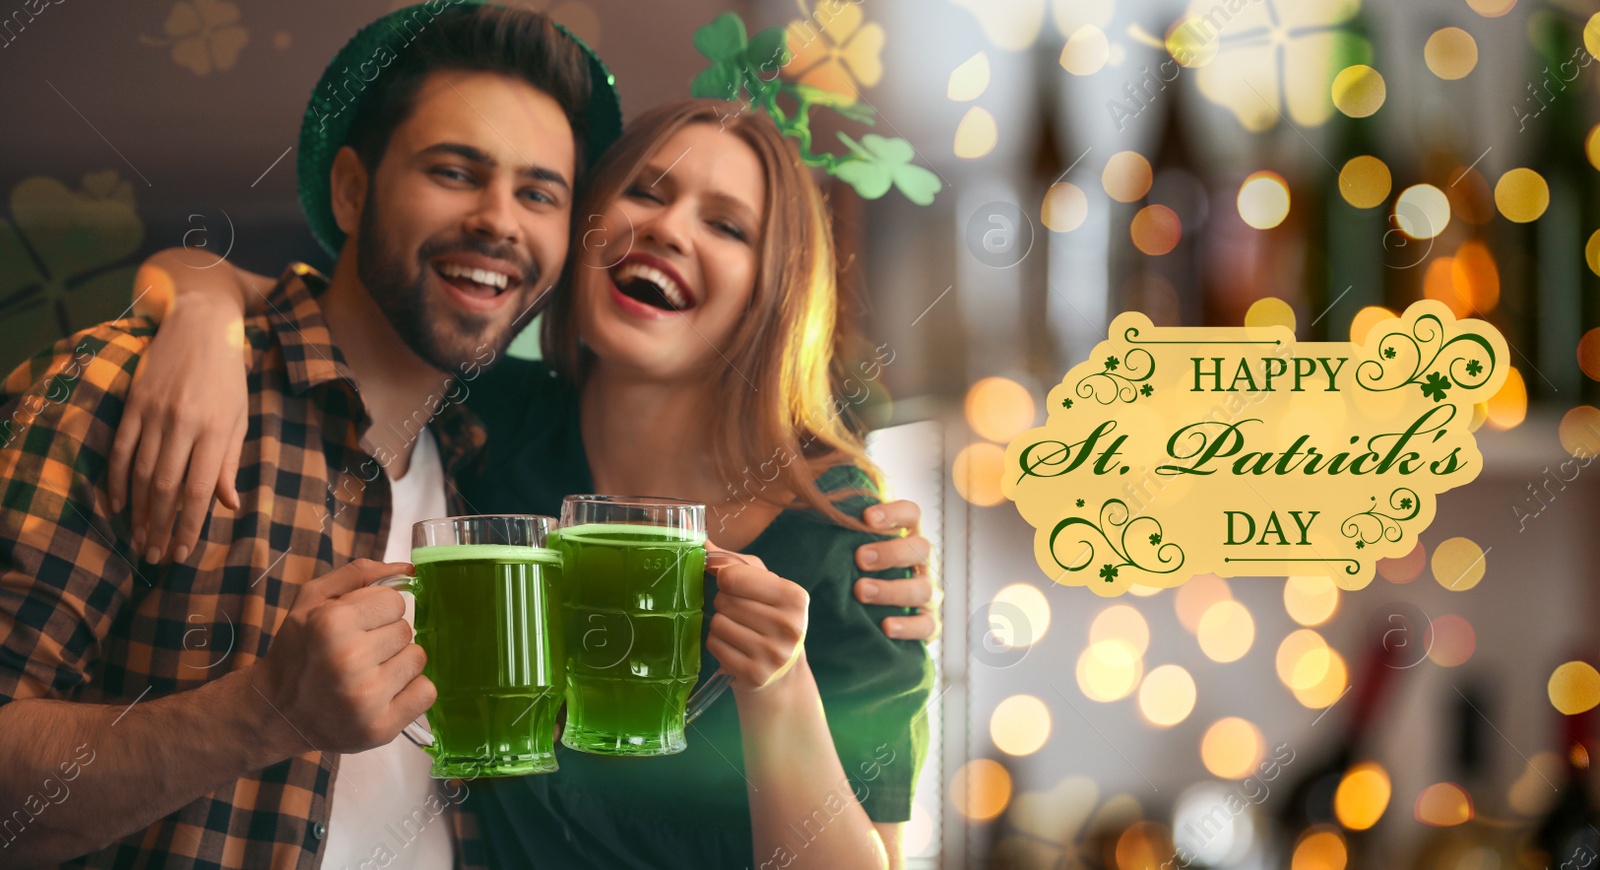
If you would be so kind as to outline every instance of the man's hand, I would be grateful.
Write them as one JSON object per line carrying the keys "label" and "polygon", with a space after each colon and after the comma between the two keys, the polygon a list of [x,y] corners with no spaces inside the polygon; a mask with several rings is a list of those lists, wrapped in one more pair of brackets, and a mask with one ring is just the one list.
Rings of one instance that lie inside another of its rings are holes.
{"label": "man's hand", "polygon": [[921,509],[911,501],[899,500],[869,507],[861,518],[869,527],[883,534],[908,533],[903,537],[864,545],[856,550],[856,565],[864,571],[879,571],[892,568],[909,568],[914,572],[912,577],[900,580],[860,578],[855,585],[856,598],[864,603],[917,608],[916,615],[885,618],[882,622],[883,631],[891,638],[930,641],[938,636],[942,628],[940,614],[943,592],[933,578],[930,566],[933,560],[932,544],[920,535]]}
{"label": "man's hand", "polygon": [[390,742],[407,724],[427,710],[436,699],[436,687],[421,673],[427,657],[421,646],[413,643],[411,626],[404,620],[404,600],[395,589],[368,585],[387,575],[410,573],[411,565],[360,559],[304,584],[265,658],[252,667],[251,684],[266,697],[303,739],[322,752],[358,753]]}

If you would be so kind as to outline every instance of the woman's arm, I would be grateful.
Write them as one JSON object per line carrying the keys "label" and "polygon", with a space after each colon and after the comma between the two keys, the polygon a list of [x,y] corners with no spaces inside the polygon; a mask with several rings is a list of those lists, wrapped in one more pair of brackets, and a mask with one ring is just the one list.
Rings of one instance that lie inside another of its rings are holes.
{"label": "woman's arm", "polygon": [[713,557],[713,563],[722,561],[707,648],[733,677],[732,686],[738,708],[750,802],[755,867],[775,863],[794,868],[882,868],[899,866],[898,848],[891,857],[883,838],[856,797],[840,761],[804,651],[810,597],[803,588],[755,564],[728,564],[726,557]]}
{"label": "woman's arm", "polygon": [[274,279],[242,269],[211,253],[183,247],[160,250],[142,262],[135,280],[133,313],[162,323],[178,308],[202,307],[215,304],[241,318],[266,311],[266,295],[276,283]]}
{"label": "woman's arm", "polygon": [[142,263],[135,281],[134,312],[163,324],[139,363],[109,459],[108,486],[114,512],[132,504],[133,546],[153,564],[169,553],[180,562],[193,550],[213,495],[232,511],[240,508],[235,479],[247,421],[246,375],[250,350],[243,333],[243,317],[262,309],[274,280],[239,269],[211,253],[175,247],[157,253]]}
{"label": "woman's arm", "polygon": [[[824,713],[816,682],[803,657],[780,681],[757,693],[737,694],[755,849],[755,866],[783,866],[793,868],[900,868],[898,825],[874,824],[857,799],[838,756]],[[890,839],[882,835],[883,827],[896,832]]]}

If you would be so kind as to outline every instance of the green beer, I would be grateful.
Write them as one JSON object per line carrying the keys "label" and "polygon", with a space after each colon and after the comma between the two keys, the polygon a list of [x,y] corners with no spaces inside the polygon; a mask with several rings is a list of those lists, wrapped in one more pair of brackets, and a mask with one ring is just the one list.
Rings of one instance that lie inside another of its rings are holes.
{"label": "green beer", "polygon": [[434,778],[511,775],[554,771],[557,767],[553,749],[555,721],[565,687],[564,641],[559,620],[560,555],[554,550],[522,545],[490,544],[446,544],[413,548],[416,640],[429,654],[423,673],[436,685],[438,695],[426,716],[433,735]]}
{"label": "green beer", "polygon": [[664,755],[684,750],[685,705],[699,675],[705,561],[704,534],[696,530],[617,523],[592,523],[558,529],[552,536],[564,563],[563,617],[568,655],[567,717],[561,742],[573,749],[612,755]]}

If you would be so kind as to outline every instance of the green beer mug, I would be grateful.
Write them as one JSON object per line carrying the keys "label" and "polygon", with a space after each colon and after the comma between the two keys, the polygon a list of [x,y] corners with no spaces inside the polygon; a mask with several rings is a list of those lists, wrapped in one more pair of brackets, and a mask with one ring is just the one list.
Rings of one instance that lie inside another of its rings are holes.
{"label": "green beer mug", "polygon": [[546,544],[555,527],[554,518],[528,515],[484,515],[425,520],[414,524],[411,559],[416,574],[390,576],[375,582],[413,594],[415,598],[415,639],[428,653],[423,673],[436,685],[437,698],[426,714],[429,728],[413,721],[404,734],[433,757],[433,778],[516,775],[556,771],[554,728],[566,683],[564,643],[560,619],[561,557]]}
{"label": "green beer mug", "polygon": [[563,614],[568,652],[567,715],[561,740],[568,748],[603,755],[648,756],[674,754],[686,748],[684,726],[716,699],[731,680],[721,670],[690,697],[699,675],[706,558],[705,505],[676,499],[621,496],[568,496],[563,502],[561,524],[554,537],[563,565]]}

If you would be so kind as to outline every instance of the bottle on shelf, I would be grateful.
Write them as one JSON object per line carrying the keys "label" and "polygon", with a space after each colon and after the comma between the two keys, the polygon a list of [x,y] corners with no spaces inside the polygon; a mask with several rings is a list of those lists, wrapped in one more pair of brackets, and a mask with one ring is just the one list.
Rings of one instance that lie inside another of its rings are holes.
{"label": "bottle on shelf", "polygon": [[1487,775],[1487,737],[1490,709],[1481,691],[1470,685],[1451,689],[1446,698],[1453,739],[1450,780],[1434,784],[1422,793],[1414,810],[1417,820],[1436,829],[1427,837],[1413,865],[1416,870],[1469,870],[1473,868],[1516,868],[1518,864],[1512,825],[1506,821],[1489,818],[1485,811],[1490,805]]}

